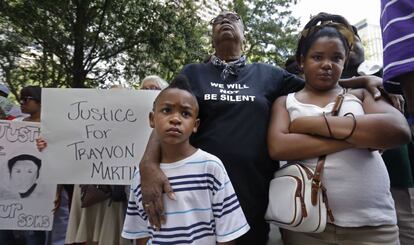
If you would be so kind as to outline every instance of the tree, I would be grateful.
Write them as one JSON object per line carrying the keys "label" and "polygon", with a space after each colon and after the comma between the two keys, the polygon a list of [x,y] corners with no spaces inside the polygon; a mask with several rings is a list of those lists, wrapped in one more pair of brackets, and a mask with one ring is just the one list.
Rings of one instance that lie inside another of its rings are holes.
{"label": "tree", "polygon": [[[9,0],[0,2],[0,21],[7,26],[11,26],[18,37],[29,41],[19,46],[19,50],[27,50],[28,45],[31,50],[36,50],[30,69],[24,75],[31,74],[29,80],[44,86],[63,87],[90,87],[111,80],[130,79],[137,75],[141,77],[153,71],[168,78],[179,67],[189,60],[193,60],[203,52],[204,44],[201,37],[203,33],[203,27],[198,21],[194,13],[195,9],[189,0],[182,1],[178,4],[172,1],[163,2],[155,0],[62,0]],[[6,48],[0,55],[13,56],[11,48]]]}
{"label": "tree", "polygon": [[234,0],[229,7],[239,14],[242,18],[245,25],[245,29],[247,42],[245,49],[245,53],[251,62],[264,62],[274,64],[283,65],[288,56],[293,54],[297,43],[298,38],[297,34],[300,21],[293,17],[289,8],[292,4],[296,4],[296,0]]}

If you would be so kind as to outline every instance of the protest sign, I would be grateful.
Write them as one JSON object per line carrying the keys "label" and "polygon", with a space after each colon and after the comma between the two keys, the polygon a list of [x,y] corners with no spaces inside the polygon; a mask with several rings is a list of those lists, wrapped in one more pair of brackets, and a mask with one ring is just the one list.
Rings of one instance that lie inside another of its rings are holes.
{"label": "protest sign", "polygon": [[13,121],[6,121],[0,120],[0,229],[23,230],[51,230],[53,222],[52,210],[54,207],[54,201],[56,189],[56,185],[44,183],[47,177],[44,172],[44,168],[43,163],[40,159],[40,152],[37,150],[35,140],[39,137],[40,131],[40,123]]}
{"label": "protest sign", "polygon": [[130,184],[135,169],[140,161],[152,129],[149,127],[148,116],[158,91],[119,89],[104,90],[92,89],[51,89],[42,90],[42,135],[46,140],[48,145],[44,152],[43,159],[49,179],[52,183],[73,184]]}

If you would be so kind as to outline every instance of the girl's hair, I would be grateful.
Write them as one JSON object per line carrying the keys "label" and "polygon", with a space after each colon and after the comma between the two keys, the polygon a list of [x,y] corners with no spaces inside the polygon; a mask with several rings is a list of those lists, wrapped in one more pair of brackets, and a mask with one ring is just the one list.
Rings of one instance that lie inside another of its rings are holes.
{"label": "girl's hair", "polygon": [[21,98],[27,97],[31,97],[36,101],[39,103],[41,103],[41,87],[37,86],[29,86],[25,87],[21,90],[20,95]]}
{"label": "girl's hair", "polygon": [[315,16],[306,24],[304,29],[301,33],[296,52],[296,58],[299,63],[302,57],[306,56],[307,53],[315,41],[319,38],[323,37],[338,38],[343,44],[347,57],[349,53],[352,48],[354,41],[354,33],[352,27],[349,23],[343,16],[330,14],[322,12]]}

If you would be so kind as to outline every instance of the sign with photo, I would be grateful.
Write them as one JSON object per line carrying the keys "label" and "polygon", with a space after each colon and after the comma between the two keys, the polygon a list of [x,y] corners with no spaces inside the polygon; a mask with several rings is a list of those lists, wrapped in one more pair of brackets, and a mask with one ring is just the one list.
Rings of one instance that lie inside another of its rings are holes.
{"label": "sign with photo", "polygon": [[149,113],[152,109],[153,102],[159,91],[119,89],[102,90],[96,89],[60,89],[48,88],[42,90],[42,136],[47,142],[47,147],[44,151],[43,159],[49,179],[52,183],[67,184],[130,184],[135,170],[142,156],[152,130],[149,125]]}
{"label": "sign with photo", "polygon": [[54,207],[54,201],[56,190],[56,185],[52,184],[47,184],[43,163],[40,157],[40,153],[37,149],[35,140],[40,136],[40,123],[16,121],[8,121],[0,120],[0,229],[21,230],[52,230],[53,218],[52,211]]}

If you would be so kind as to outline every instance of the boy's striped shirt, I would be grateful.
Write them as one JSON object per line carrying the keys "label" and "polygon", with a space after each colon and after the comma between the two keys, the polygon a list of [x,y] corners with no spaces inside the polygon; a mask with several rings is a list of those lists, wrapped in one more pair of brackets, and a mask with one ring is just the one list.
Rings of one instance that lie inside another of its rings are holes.
{"label": "boy's striped shirt", "polygon": [[199,149],[191,156],[175,163],[161,164],[161,168],[167,176],[178,200],[169,200],[164,193],[163,198],[166,222],[158,232],[149,226],[148,217],[143,208],[140,181],[139,171],[136,171],[131,189],[127,212],[122,236],[129,239],[134,239],[146,237],[152,237],[150,244],[195,244],[199,245],[230,241],[246,233],[250,229],[248,225],[228,176],[222,163],[217,157]]}

